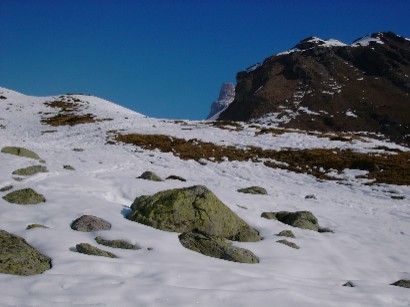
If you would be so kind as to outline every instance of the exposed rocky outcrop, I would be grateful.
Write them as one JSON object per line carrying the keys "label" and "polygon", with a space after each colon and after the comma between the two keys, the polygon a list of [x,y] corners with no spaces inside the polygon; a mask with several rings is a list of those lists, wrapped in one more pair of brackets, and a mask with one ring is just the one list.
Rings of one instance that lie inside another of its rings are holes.
{"label": "exposed rocky outcrop", "polygon": [[260,216],[269,219],[274,219],[291,226],[296,227],[303,229],[307,229],[317,231],[320,229],[317,218],[309,211],[299,211],[295,212],[282,211],[278,212],[265,212]]}
{"label": "exposed rocky outcrop", "polygon": [[233,246],[231,243],[227,242],[224,238],[210,235],[205,233],[194,231],[195,232],[189,231],[191,232],[186,232],[179,235],[179,239],[181,243],[184,247],[208,256],[226,260],[231,261],[243,263],[259,263],[258,258],[250,251],[246,249]]}
{"label": "exposed rocky outcrop", "polygon": [[410,290],[410,280],[400,279],[402,280],[399,280],[391,284],[392,285],[405,288],[409,288]]}
{"label": "exposed rocky outcrop", "polygon": [[17,190],[9,193],[3,197],[3,199],[11,203],[23,205],[32,205],[47,201],[43,195],[38,193],[32,189],[31,188],[27,188],[25,189]]}
{"label": "exposed rocky outcrop", "polygon": [[181,232],[196,230],[212,235],[218,236],[237,241],[257,241],[261,239],[258,232],[251,227],[224,204],[208,189],[204,186],[194,186],[186,188],[166,190],[155,194],[151,196],[141,196],[136,198],[131,206],[132,212],[128,217],[128,219],[159,229],[168,231]]}
{"label": "exposed rocky outcrop", "polygon": [[218,99],[212,103],[211,108],[211,110],[207,118],[208,119],[217,119],[219,113],[228,107],[230,103],[234,100],[235,96],[235,86],[231,83],[223,83],[222,87],[221,87]]}
{"label": "exposed rocky outcrop", "polygon": [[262,64],[237,74],[237,81],[235,99],[219,116],[218,120],[252,121],[261,120],[285,127],[321,131],[368,131],[382,134],[400,143],[410,144],[410,107],[410,41],[391,32],[376,33],[355,42],[351,45],[346,45],[335,40],[323,40],[312,37],[303,40],[291,50],[267,58]]}
{"label": "exposed rocky outcrop", "polygon": [[19,275],[25,275],[23,276],[40,274],[51,268],[51,259],[42,254],[30,245],[22,238],[0,229],[0,273]]}
{"label": "exposed rocky outcrop", "polygon": [[71,223],[71,228],[74,230],[85,232],[89,232],[103,230],[110,230],[111,228],[111,224],[107,221],[101,218],[91,215],[84,215],[79,218],[73,221],[72,225]]}

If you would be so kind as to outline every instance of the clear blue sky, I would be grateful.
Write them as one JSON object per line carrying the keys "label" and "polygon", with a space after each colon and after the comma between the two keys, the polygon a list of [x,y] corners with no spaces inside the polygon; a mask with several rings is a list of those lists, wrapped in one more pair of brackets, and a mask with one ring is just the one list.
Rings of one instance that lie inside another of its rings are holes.
{"label": "clear blue sky", "polygon": [[368,1],[364,0],[326,1],[313,0],[297,1],[257,1],[193,0],[189,1],[73,0],[0,0],[0,85],[30,95],[53,95],[67,93],[87,93],[104,98],[152,117],[194,119],[203,119],[208,115],[211,102],[217,98],[222,82],[235,82],[236,73],[273,54],[291,48],[302,39],[311,36],[326,38],[336,38],[348,43],[361,36],[378,31],[391,31],[410,38],[410,0]]}

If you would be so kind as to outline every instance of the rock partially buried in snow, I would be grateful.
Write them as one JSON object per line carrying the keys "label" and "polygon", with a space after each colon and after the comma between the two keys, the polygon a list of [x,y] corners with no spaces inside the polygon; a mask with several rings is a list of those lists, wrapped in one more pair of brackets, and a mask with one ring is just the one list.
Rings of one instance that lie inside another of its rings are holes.
{"label": "rock partially buried in snow", "polygon": [[23,205],[31,205],[40,203],[46,201],[43,195],[36,192],[32,189],[31,188],[27,188],[25,189],[17,190],[8,194],[3,197],[3,199],[11,203]]}
{"label": "rock partially buried in snow", "polygon": [[281,240],[279,240],[275,242],[280,243],[288,246],[295,249],[299,249],[300,247],[296,244],[287,240],[283,240],[285,239]]}
{"label": "rock partially buried in snow", "polygon": [[295,212],[282,211],[278,212],[266,212],[262,213],[261,217],[278,220],[281,222],[295,227],[317,231],[319,230],[319,226],[317,218],[309,211],[299,211]]}
{"label": "rock partially buried in snow", "polygon": [[233,246],[231,243],[227,242],[224,238],[207,234],[201,232],[193,231],[188,231],[190,232],[185,232],[180,235],[179,236],[180,243],[186,248],[208,256],[225,260],[243,263],[259,263],[258,258],[250,251],[246,249]]}
{"label": "rock partially buried in snow", "polygon": [[31,224],[27,226],[26,229],[28,230],[36,228],[50,228],[46,226],[41,224]]}
{"label": "rock partially buried in snow", "polygon": [[37,173],[43,172],[47,172],[48,171],[46,167],[44,166],[38,165],[35,165],[15,170],[12,174],[14,175],[25,176],[29,176],[33,175]]}
{"label": "rock partially buried in snow", "polygon": [[105,220],[101,218],[91,215],[84,215],[79,218],[73,221],[72,225],[71,223],[71,228],[74,230],[85,232],[89,232],[103,230],[110,230],[111,228],[111,224]]}
{"label": "rock partially buried in snow", "polygon": [[26,242],[23,238],[9,233],[3,230],[0,230],[0,273],[19,275],[25,275],[23,276],[40,274],[51,268],[51,259],[42,254]]}
{"label": "rock partially buried in snow", "polygon": [[284,230],[277,234],[278,236],[282,236],[291,238],[295,238],[295,236],[291,230]]}
{"label": "rock partially buried in snow", "polygon": [[138,178],[147,180],[156,181],[163,181],[163,179],[159,176],[153,172],[149,171],[145,171],[145,172],[141,174]]}
{"label": "rock partially buried in snow", "polygon": [[36,153],[32,151],[21,147],[7,146],[5,147],[3,147],[1,151],[3,153],[16,155],[34,159],[38,160],[42,160],[41,159]]}
{"label": "rock partially buried in snow", "polygon": [[252,186],[250,187],[239,189],[237,191],[242,193],[253,194],[259,194],[266,195],[267,193],[266,189],[263,188],[258,186]]}
{"label": "rock partially buried in snow", "polygon": [[399,280],[391,284],[392,285],[405,288],[409,288],[410,290],[410,280],[400,279],[402,280]]}
{"label": "rock partially buried in snow", "polygon": [[95,239],[97,243],[103,245],[114,248],[127,249],[140,249],[135,245],[134,245],[124,240],[118,240],[120,239],[114,240],[108,240],[99,236],[95,238]]}
{"label": "rock partially buried in snow", "polygon": [[76,248],[79,253],[90,255],[107,257],[110,258],[119,258],[114,254],[103,250],[93,246],[87,243],[81,243],[76,245]]}
{"label": "rock partially buried in snow", "polygon": [[236,241],[258,241],[261,239],[258,232],[251,227],[224,204],[208,189],[204,186],[193,186],[186,188],[166,190],[155,194],[151,196],[142,196],[135,199],[131,207],[132,212],[128,217],[128,219],[159,229],[168,231],[183,232],[190,231],[195,229],[208,234],[222,237]]}

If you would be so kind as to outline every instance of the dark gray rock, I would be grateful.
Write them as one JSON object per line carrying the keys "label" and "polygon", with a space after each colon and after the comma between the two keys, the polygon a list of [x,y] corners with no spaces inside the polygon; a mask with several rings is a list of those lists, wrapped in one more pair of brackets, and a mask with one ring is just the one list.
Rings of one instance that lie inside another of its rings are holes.
{"label": "dark gray rock", "polygon": [[72,225],[71,223],[71,228],[74,230],[85,232],[89,232],[103,230],[110,230],[111,228],[111,224],[105,220],[101,218],[91,215],[84,215],[79,218],[73,221]]}
{"label": "dark gray rock", "polygon": [[179,235],[179,239],[182,245],[186,248],[195,251],[204,255],[225,260],[243,263],[259,263],[258,258],[250,251],[246,249],[233,246],[232,244],[228,242],[222,237],[214,236],[201,232],[193,231],[189,231],[191,232],[186,232]]}

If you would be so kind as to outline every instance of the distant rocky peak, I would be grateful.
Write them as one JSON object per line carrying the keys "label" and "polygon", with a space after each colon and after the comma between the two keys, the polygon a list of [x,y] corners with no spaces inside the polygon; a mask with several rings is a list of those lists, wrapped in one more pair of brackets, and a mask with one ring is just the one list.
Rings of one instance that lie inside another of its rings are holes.
{"label": "distant rocky peak", "polygon": [[217,119],[220,113],[229,106],[230,103],[234,100],[235,96],[235,86],[231,83],[226,82],[228,83],[223,83],[220,90],[218,99],[212,103],[211,108],[211,110],[207,118],[208,119]]}
{"label": "distant rocky peak", "polygon": [[343,43],[338,40],[334,39],[321,39],[317,37],[308,37],[297,44],[293,49],[297,49],[302,51],[305,50],[320,46],[323,47],[345,46],[347,45]]}

